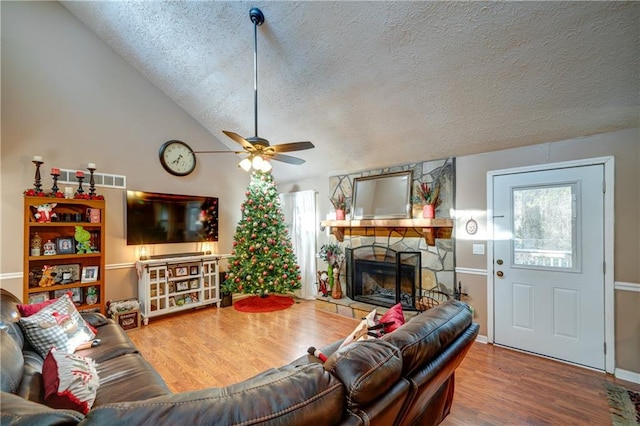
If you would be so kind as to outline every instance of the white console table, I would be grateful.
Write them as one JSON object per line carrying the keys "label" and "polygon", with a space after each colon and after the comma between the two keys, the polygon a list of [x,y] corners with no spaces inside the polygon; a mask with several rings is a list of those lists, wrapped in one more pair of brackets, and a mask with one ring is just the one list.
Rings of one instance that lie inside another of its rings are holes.
{"label": "white console table", "polygon": [[215,303],[220,307],[221,298],[219,276],[219,261],[230,256],[228,255],[200,255],[159,258],[135,262],[138,275],[138,294],[145,325],[150,318]]}

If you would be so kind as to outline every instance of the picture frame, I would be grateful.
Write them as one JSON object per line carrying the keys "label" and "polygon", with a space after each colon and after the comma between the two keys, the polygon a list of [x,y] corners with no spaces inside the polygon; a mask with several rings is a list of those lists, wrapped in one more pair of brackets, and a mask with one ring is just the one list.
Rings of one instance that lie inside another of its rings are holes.
{"label": "picture frame", "polygon": [[173,278],[173,268],[168,267],[167,270],[167,277],[169,278]]}
{"label": "picture frame", "polygon": [[176,282],[176,289],[178,292],[188,290],[189,288],[189,282],[187,281],[178,281],[180,282]]}
{"label": "picture frame", "polygon": [[177,266],[175,269],[175,276],[178,277],[185,276],[189,275],[188,268],[185,266]]}
{"label": "picture frame", "polygon": [[198,266],[196,265],[194,265],[190,267],[190,275],[198,275]]}
{"label": "picture frame", "polygon": [[199,279],[191,279],[189,282],[189,288],[192,289],[198,289],[199,287]]}
{"label": "picture frame", "polygon": [[75,254],[75,239],[72,237],[57,237],[56,240],[56,249],[58,255],[65,254]]}
{"label": "picture frame", "polygon": [[44,302],[49,300],[49,293],[47,292],[40,292],[38,293],[33,293],[29,294],[29,304],[39,303]]}
{"label": "picture frame", "polygon": [[57,290],[54,291],[54,298],[58,298],[64,295],[64,294],[71,293],[71,299],[76,305],[80,305],[82,301],[82,290],[79,286],[74,288],[70,288]]}
{"label": "picture frame", "polygon": [[61,265],[53,265],[53,271],[56,275],[55,276],[55,280],[57,284],[68,284],[80,281],[80,264],[65,264]]}
{"label": "picture frame", "polygon": [[170,296],[168,301],[169,307],[174,307],[176,304],[175,298],[172,296]]}
{"label": "picture frame", "polygon": [[83,283],[94,282],[98,280],[99,268],[99,266],[85,266],[82,271],[82,275],[81,282]]}
{"label": "picture frame", "polygon": [[168,285],[168,290],[169,294],[175,293],[175,286],[174,282],[169,282]]}

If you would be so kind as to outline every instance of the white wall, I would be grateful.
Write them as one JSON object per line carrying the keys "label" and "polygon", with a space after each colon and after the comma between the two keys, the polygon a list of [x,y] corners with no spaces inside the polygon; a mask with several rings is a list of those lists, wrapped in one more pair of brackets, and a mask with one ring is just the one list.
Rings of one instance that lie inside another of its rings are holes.
{"label": "white wall", "polygon": [[[217,246],[218,252],[229,252],[249,176],[237,167],[238,156],[199,156],[197,169],[191,176],[180,178],[165,173],[158,160],[158,148],[169,139],[181,139],[195,149],[226,149],[220,142],[96,36],[57,2],[1,2],[2,58],[2,96],[0,228],[1,236],[0,285],[21,296],[22,282],[19,276],[22,270],[22,192],[33,185],[34,167],[30,160],[36,154],[44,157],[44,172],[53,167],[83,170],[88,162],[95,162],[100,172],[125,175],[129,189],[214,196],[220,197],[220,242]],[[136,277],[130,265],[135,259],[135,247],[126,246],[124,238],[124,194],[118,190],[100,190],[107,198],[107,299],[118,299],[136,295]],[[155,247],[166,252],[196,251],[197,247],[191,243]],[[43,187],[50,188],[52,179],[43,172]]]}

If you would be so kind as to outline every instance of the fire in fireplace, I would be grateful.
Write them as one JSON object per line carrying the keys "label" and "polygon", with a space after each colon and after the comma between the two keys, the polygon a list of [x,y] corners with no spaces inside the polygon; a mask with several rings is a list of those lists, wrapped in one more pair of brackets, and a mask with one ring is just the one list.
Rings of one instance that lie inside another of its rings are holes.
{"label": "fire in fireplace", "polygon": [[415,309],[416,294],[421,294],[421,252],[404,252],[396,251],[386,247],[372,245],[345,250],[347,283],[347,296],[354,300],[379,306],[390,307],[400,302],[404,309]]}

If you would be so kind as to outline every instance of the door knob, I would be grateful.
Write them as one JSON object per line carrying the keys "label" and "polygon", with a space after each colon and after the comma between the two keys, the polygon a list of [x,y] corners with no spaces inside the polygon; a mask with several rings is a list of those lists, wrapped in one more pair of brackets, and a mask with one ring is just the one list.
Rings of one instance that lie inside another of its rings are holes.
{"label": "door knob", "polygon": [[501,271],[497,271],[496,274],[498,277],[503,277],[504,273]]}

